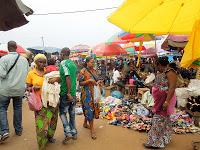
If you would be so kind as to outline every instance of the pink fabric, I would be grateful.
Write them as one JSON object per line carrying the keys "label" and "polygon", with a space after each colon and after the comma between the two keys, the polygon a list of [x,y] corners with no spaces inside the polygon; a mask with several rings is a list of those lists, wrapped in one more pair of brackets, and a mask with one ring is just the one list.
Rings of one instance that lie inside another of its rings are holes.
{"label": "pink fabric", "polygon": [[167,93],[166,91],[162,91],[157,87],[153,87],[152,90],[152,94],[154,98],[154,103],[155,103],[153,108],[153,112],[156,114],[157,114],[161,115],[166,116],[170,115],[174,113],[174,111],[176,103],[176,98],[175,93],[172,99],[170,101],[168,109],[165,112],[163,109],[163,107],[162,107],[167,97]]}
{"label": "pink fabric", "polygon": [[129,83],[130,85],[134,85],[135,81],[134,79],[129,79]]}
{"label": "pink fabric", "polygon": [[46,67],[46,72],[58,71],[58,68],[57,67],[53,65],[50,65]]}

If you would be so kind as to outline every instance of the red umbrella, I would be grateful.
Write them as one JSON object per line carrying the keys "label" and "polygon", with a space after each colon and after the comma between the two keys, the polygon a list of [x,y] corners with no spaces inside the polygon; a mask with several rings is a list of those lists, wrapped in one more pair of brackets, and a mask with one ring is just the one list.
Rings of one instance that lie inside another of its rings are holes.
{"label": "red umbrella", "polygon": [[27,50],[22,47],[19,45],[17,45],[17,49],[16,52],[20,54],[25,53],[26,53]]}
{"label": "red umbrella", "polygon": [[127,54],[127,53],[121,46],[113,44],[101,44],[97,45],[95,48],[94,46],[93,53],[96,54],[98,56],[111,56],[116,55]]}
{"label": "red umbrella", "polygon": [[8,54],[9,52],[7,49],[7,45],[5,44],[0,44],[0,56],[2,56]]}
{"label": "red umbrella", "polygon": [[0,56],[2,56],[8,54],[8,52],[6,51],[0,50]]}
{"label": "red umbrella", "polygon": [[[7,44],[1,44],[0,47],[0,52],[4,54],[5,54],[9,53],[7,48]],[[17,47],[16,52],[20,54],[26,53],[27,50],[19,45],[17,45]]]}

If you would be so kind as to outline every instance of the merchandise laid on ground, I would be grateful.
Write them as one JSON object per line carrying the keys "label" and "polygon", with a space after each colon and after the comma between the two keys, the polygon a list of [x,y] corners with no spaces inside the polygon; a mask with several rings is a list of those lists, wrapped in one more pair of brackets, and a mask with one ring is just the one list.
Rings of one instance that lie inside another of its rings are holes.
{"label": "merchandise laid on ground", "polygon": [[[101,107],[102,111],[101,114],[101,118],[103,118],[109,120],[109,124],[112,125],[121,126],[124,128],[132,129],[135,130],[148,132],[150,130],[151,126],[151,122],[153,114],[151,110],[151,108],[148,108],[140,103],[132,100],[125,99],[121,100],[110,96],[101,101]],[[171,117],[172,126],[175,133],[179,134],[182,133],[200,133],[200,128],[195,126],[194,124],[194,120],[186,111],[182,111],[178,109],[176,109],[174,114]]]}

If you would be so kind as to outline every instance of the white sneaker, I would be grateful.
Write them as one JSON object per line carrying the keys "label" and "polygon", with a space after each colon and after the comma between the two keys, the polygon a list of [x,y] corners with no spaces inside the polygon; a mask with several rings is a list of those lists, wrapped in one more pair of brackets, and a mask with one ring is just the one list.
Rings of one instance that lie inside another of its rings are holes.
{"label": "white sneaker", "polygon": [[2,142],[9,138],[9,133],[3,133],[5,134],[1,135],[0,142]]}

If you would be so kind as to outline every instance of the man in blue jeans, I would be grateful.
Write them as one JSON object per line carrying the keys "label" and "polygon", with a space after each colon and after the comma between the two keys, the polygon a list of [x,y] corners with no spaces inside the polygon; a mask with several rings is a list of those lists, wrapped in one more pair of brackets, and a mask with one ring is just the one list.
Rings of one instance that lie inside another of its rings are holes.
{"label": "man in blue jeans", "polygon": [[[70,49],[68,48],[63,48],[61,52],[61,57],[62,61],[60,65],[60,82],[61,86],[60,99],[60,103],[59,107],[60,111],[60,117],[62,121],[65,135],[65,140],[64,138],[63,144],[65,144],[70,140],[72,139],[75,140],[77,139],[77,130],[75,124],[75,115],[76,95],[76,83],[77,67],[75,63],[71,60],[69,58],[70,53]],[[68,121],[67,114],[69,114],[69,119]]]}
{"label": "man in blue jeans", "polygon": [[16,52],[17,46],[16,42],[12,41],[8,42],[8,49],[10,53],[8,55],[4,56],[0,59],[0,143],[6,140],[9,136],[9,127],[7,117],[7,110],[11,99],[13,100],[14,116],[13,123],[15,130],[16,135],[21,136],[22,134],[22,98],[24,94],[25,90],[25,80],[29,69],[29,65],[27,60],[23,57],[18,55]]}

